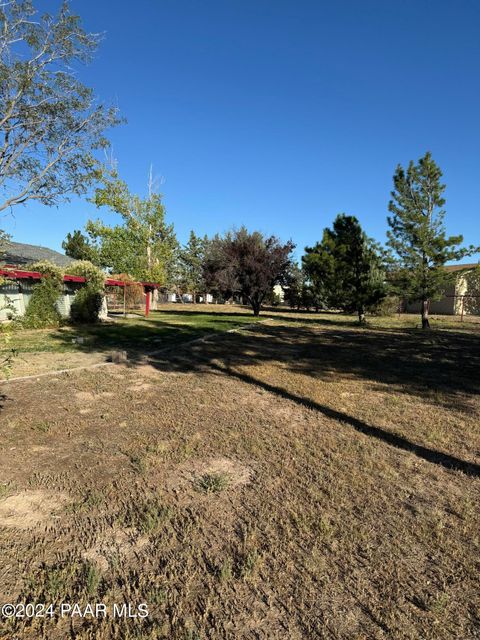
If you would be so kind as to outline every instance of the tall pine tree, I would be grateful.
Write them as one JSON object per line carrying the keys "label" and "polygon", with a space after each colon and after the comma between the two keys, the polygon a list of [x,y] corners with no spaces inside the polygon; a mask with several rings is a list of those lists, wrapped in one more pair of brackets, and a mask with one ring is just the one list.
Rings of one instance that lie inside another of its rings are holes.
{"label": "tall pine tree", "polygon": [[205,286],[203,276],[203,265],[204,261],[206,240],[198,237],[192,229],[187,244],[181,249],[179,258],[180,282],[182,288],[187,293],[191,293],[194,304],[197,299],[197,295],[205,290]]}
{"label": "tall pine tree", "polygon": [[392,215],[387,218],[390,229],[388,233],[388,244],[394,252],[398,261],[398,268],[394,274],[394,281],[399,290],[405,293],[409,301],[420,301],[422,328],[426,329],[430,327],[428,315],[430,301],[438,299],[451,281],[452,275],[445,270],[444,266],[448,261],[461,259],[478,251],[472,246],[462,249],[463,236],[447,236],[444,225],[445,209],[445,200],[443,196],[445,185],[441,183],[442,173],[429,152],[415,164],[411,160],[406,170],[399,164],[393,177],[394,187],[388,209]]}

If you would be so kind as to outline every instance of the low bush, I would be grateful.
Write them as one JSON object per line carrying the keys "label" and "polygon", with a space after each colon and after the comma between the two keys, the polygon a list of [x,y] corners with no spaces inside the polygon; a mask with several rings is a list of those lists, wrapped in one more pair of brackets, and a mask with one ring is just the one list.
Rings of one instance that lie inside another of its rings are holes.
{"label": "low bush", "polygon": [[401,297],[393,295],[389,295],[382,300],[372,311],[372,314],[376,316],[390,316],[394,315],[398,312],[401,305]]}
{"label": "low bush", "polygon": [[32,295],[21,323],[23,327],[30,328],[40,328],[59,325],[61,317],[56,304],[63,291],[63,273],[61,269],[55,265],[47,261],[42,261],[30,265],[31,270],[40,272],[43,276],[41,280],[33,287]]}
{"label": "low bush", "polygon": [[71,305],[70,312],[70,318],[72,322],[76,324],[93,323],[98,321],[100,312],[102,307],[103,296],[100,292],[96,291],[88,285],[78,291]]}
{"label": "low bush", "polygon": [[86,285],[78,291],[71,305],[70,314],[71,321],[76,324],[90,323],[94,323],[98,321],[100,312],[102,307],[105,274],[100,268],[88,261],[77,261],[68,266],[68,274],[84,277],[86,281]]}

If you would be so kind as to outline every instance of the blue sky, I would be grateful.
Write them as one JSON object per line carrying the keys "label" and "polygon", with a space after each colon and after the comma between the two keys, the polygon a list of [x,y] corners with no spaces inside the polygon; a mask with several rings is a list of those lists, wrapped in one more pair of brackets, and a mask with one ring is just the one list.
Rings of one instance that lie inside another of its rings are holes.
{"label": "blue sky", "polygon": [[[72,6],[82,17],[87,30],[105,32],[105,37],[93,63],[81,71],[82,80],[94,88],[102,101],[117,104],[128,122],[109,134],[121,174],[136,193],[145,193],[149,166],[164,180],[161,186],[169,221],[174,223],[180,241],[185,241],[191,228],[204,235],[242,225],[296,241],[298,256],[306,245],[314,242],[339,211],[356,215],[372,237],[385,241],[387,207],[394,168],[430,151],[443,170],[447,189],[447,230],[463,234],[467,243],[480,243],[480,4],[475,0],[405,0],[401,3],[390,0],[140,0],[133,3],[123,0],[73,0]],[[68,231],[82,227],[90,216],[114,222],[115,216],[79,200],[53,208],[30,204],[5,217],[1,225],[17,240],[58,248]],[[36,0],[39,9],[51,10],[58,2]]]}

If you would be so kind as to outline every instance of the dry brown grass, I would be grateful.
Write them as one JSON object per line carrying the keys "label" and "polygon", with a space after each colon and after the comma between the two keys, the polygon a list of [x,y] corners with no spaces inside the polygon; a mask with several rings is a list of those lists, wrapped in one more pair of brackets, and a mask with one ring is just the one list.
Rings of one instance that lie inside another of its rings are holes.
{"label": "dry brown grass", "polygon": [[[480,637],[479,561],[480,405],[478,394],[479,334],[474,331],[441,331],[426,335],[398,327],[365,330],[306,316],[274,320],[179,351],[174,357],[152,359],[149,365],[86,371],[6,385],[0,430],[0,523],[1,527],[0,601],[148,602],[150,614],[146,620],[74,620],[26,621],[3,625],[4,638],[132,638],[211,639],[284,638],[469,640]],[[36,495],[42,517],[18,527],[1,520],[9,500]]]}

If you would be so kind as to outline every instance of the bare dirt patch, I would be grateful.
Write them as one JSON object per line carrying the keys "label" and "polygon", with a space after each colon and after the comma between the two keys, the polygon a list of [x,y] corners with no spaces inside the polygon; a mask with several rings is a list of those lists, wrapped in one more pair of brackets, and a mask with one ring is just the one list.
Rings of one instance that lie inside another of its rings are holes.
{"label": "bare dirt patch", "polygon": [[[313,316],[306,322],[270,321],[245,332],[235,333],[151,360],[148,370],[134,366],[102,368],[5,386],[0,426],[0,489],[19,495],[34,491],[72,496],[73,503],[57,509],[32,530],[4,526],[0,540],[1,601],[68,599],[81,602],[148,602],[150,614],[146,621],[76,621],[74,632],[77,640],[124,638],[238,640],[262,639],[321,640],[472,640],[479,637],[478,579],[480,491],[480,397],[478,393],[479,333],[433,331],[426,336],[397,327],[391,331],[327,325],[327,317]],[[28,621],[0,630],[6,638],[61,640],[72,632],[48,621]]]}
{"label": "bare dirt patch", "polygon": [[0,501],[0,526],[23,530],[33,529],[49,522],[50,520],[58,517],[58,513],[69,501],[69,497],[64,494],[40,490],[33,490],[12,495]]}
{"label": "bare dirt patch", "polygon": [[94,545],[83,552],[82,557],[86,560],[93,563],[103,571],[108,571],[112,561],[130,562],[137,557],[140,552],[148,545],[149,539],[147,535],[138,536],[138,533],[132,529],[117,529],[107,533],[97,541]]}

